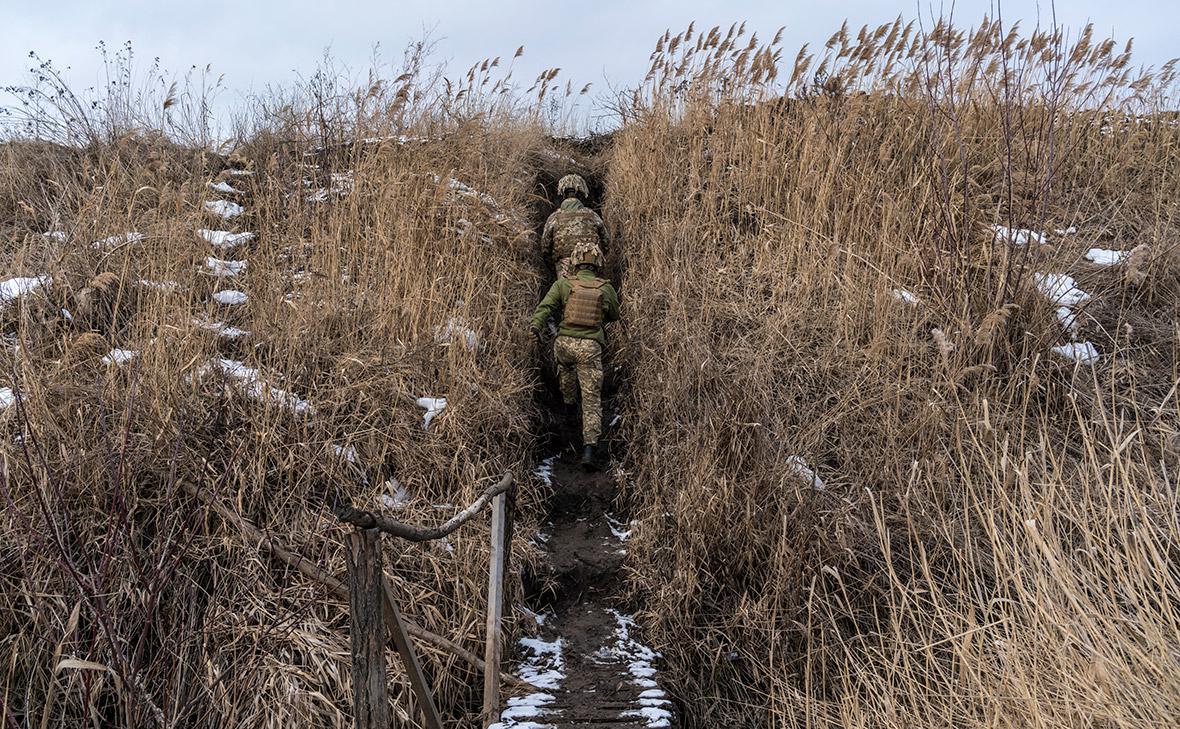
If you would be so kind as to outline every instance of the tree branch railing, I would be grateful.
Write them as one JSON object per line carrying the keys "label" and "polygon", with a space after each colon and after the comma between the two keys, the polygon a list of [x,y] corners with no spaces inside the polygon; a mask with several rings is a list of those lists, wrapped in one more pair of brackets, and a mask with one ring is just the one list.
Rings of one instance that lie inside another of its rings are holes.
{"label": "tree branch railing", "polygon": [[[506,503],[514,482],[511,474],[505,474],[497,483],[487,488],[474,502],[441,525],[429,528],[406,524],[377,513],[355,509],[351,504],[341,504],[333,510],[339,520],[358,529],[349,539],[349,584],[345,583],[294,552],[220,502],[207,489],[185,482],[184,489],[239,529],[276,558],[326,587],[330,592],[351,605],[382,605],[380,620],[371,620],[372,615],[352,616],[354,628],[359,625],[365,633],[351,635],[354,670],[364,670],[366,675],[354,675],[354,716],[358,729],[369,729],[382,715],[373,708],[384,699],[384,666],[364,658],[372,655],[372,646],[390,643],[398,651],[429,729],[442,729],[442,722],[409,636],[455,656],[484,675],[482,724],[485,728],[498,719],[500,685],[505,684],[536,690],[532,684],[500,671],[500,628],[503,604],[503,578],[510,558],[511,524]],[[483,510],[491,502],[493,506],[492,533],[485,656],[482,660],[470,651],[403,618],[394,599],[390,583],[383,573],[379,537],[382,532],[416,543],[440,539],[456,531]],[[366,576],[379,574],[383,577],[378,584]]]}

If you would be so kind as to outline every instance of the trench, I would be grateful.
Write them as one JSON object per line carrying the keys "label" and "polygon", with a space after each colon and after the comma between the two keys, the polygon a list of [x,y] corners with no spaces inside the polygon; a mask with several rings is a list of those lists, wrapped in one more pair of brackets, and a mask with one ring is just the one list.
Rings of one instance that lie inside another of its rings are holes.
{"label": "trench", "polygon": [[[537,476],[551,488],[542,529],[532,540],[546,555],[541,569],[524,576],[526,606],[536,617],[536,629],[516,643],[512,670],[539,687],[536,692],[508,698],[497,729],[529,729],[577,727],[654,728],[679,726],[677,709],[660,685],[659,655],[644,644],[625,596],[624,564],[631,523],[619,498],[615,464],[625,446],[615,435],[619,371],[608,352],[604,363],[603,422],[599,470],[588,472],[579,468],[580,420],[562,412],[550,337],[537,351],[540,373],[536,396],[541,414],[536,451],[546,457],[537,466]],[[531,214],[538,237],[549,213],[556,208],[554,189],[559,175],[575,170],[586,179],[592,191],[587,205],[598,211],[603,193],[603,178],[598,169],[603,140],[574,143],[571,155],[579,164],[571,171],[552,164],[537,170],[537,201]],[[618,271],[617,251],[608,251],[607,275],[626,298],[614,273]],[[537,257],[546,270],[545,288],[553,281],[552,271]]]}

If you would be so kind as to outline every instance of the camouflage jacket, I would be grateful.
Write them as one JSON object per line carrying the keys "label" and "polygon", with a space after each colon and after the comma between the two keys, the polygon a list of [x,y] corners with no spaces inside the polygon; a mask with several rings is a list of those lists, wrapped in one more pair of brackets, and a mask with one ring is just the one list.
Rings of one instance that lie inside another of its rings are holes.
{"label": "camouflage jacket", "polygon": [[608,241],[606,229],[600,216],[576,198],[569,198],[562,203],[559,209],[550,215],[544,227],[541,240],[542,250],[545,256],[555,265],[572,254],[576,244],[583,241],[588,241],[598,244],[604,256],[608,253]]}
{"label": "camouflage jacket", "polygon": [[[549,318],[562,319],[565,305],[572,292],[572,284],[568,278],[558,278],[536,309],[530,321],[531,326],[541,329]],[[605,347],[606,340],[603,326],[588,327],[565,326],[563,322],[558,335],[593,340]],[[609,282],[602,287],[603,297],[603,323],[617,321],[620,315],[620,304],[617,292]],[[575,274],[577,278],[590,281],[596,278],[591,271],[584,269]]]}

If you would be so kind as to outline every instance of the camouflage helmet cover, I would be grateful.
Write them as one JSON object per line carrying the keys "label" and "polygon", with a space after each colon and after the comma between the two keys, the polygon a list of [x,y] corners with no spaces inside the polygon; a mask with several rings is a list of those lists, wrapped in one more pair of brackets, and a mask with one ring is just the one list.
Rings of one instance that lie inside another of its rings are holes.
{"label": "camouflage helmet cover", "polygon": [[599,269],[603,268],[604,262],[604,258],[600,248],[597,244],[590,242],[580,242],[575,247],[570,257],[570,262],[573,266],[586,265],[592,265]]}
{"label": "camouflage helmet cover", "polygon": [[558,183],[557,188],[559,195],[565,195],[570,189],[578,193],[584,198],[589,196],[589,190],[586,182],[579,174],[567,174],[560,179]]}

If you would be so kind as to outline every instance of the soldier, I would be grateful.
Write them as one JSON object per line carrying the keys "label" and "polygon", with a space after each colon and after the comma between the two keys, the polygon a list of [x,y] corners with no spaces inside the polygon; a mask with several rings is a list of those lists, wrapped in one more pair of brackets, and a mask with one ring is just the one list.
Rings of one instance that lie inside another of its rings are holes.
{"label": "soldier", "polygon": [[589,194],[588,186],[583,178],[576,174],[567,174],[558,181],[558,192],[564,199],[559,208],[550,215],[544,227],[541,242],[544,255],[553,263],[558,278],[574,276],[569,262],[573,249],[580,243],[591,243],[598,246],[601,253],[607,253],[608,243],[606,229],[600,216],[584,204]]}
{"label": "soldier", "polygon": [[559,333],[554,342],[554,353],[558,364],[560,388],[564,404],[572,407],[576,402],[580,387],[583,437],[582,467],[588,470],[595,468],[595,450],[602,427],[601,387],[603,376],[604,324],[619,319],[619,301],[616,291],[608,281],[597,276],[604,262],[600,249],[594,243],[582,242],[574,249],[570,258],[575,272],[569,277],[559,277],[537,307],[530,321],[531,332],[540,342],[540,331],[550,317],[561,318]]}

